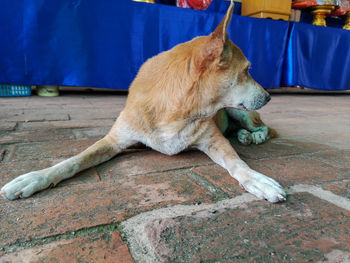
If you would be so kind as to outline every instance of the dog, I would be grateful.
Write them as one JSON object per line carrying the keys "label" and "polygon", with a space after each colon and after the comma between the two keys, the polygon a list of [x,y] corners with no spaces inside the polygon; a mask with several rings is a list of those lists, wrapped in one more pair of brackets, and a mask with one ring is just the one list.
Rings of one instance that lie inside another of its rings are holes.
{"label": "dog", "polygon": [[232,16],[233,6],[232,1],[222,21],[210,35],[198,37],[178,45],[147,60],[141,67],[130,87],[126,105],[107,135],[81,153],[51,167],[21,175],[4,186],[0,193],[9,200],[28,197],[38,191],[51,187],[83,170],[107,161],[125,149],[137,143],[141,143],[166,155],[174,155],[186,149],[198,149],[204,152],[215,162],[226,169],[233,178],[237,180],[242,187],[259,198],[274,202],[285,201],[286,194],[282,187],[274,180],[250,168],[238,155],[223,134],[229,125],[222,120],[233,118],[243,129],[238,130],[238,140],[245,144],[254,143],[261,143],[276,135],[275,131],[265,126],[256,110],[262,107],[270,100],[270,96],[249,74],[250,63],[236,45],[228,39],[227,29]]}

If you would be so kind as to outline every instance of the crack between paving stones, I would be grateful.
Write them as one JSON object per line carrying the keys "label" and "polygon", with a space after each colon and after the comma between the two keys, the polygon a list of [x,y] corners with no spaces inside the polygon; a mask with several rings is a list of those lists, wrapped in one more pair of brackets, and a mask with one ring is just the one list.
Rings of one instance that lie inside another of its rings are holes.
{"label": "crack between paving stones", "polygon": [[193,169],[192,167],[190,171],[187,175],[188,177],[198,185],[205,188],[206,189],[210,192],[213,197],[213,199],[212,201],[216,202],[232,197],[232,196],[225,192],[224,191],[224,190],[217,186],[213,184],[205,178],[200,175],[192,170]]}
{"label": "crack between paving stones", "polygon": [[7,149],[4,149],[0,150],[0,162],[2,162],[4,160],[7,153],[8,152]]}
{"label": "crack between paving stones", "polygon": [[58,241],[65,240],[70,240],[75,238],[84,237],[92,235],[97,235],[103,233],[110,233],[116,231],[120,232],[122,239],[124,239],[122,234],[120,230],[120,222],[112,222],[114,223],[93,226],[72,231],[69,231],[65,233],[61,234],[39,238],[34,238],[28,241],[18,240],[12,244],[0,246],[0,252],[6,253],[11,253],[22,250],[33,248],[42,245]]}
{"label": "crack between paving stones", "polygon": [[[186,170],[190,170],[195,168],[210,167],[221,167],[219,166],[213,162],[212,164],[198,165],[183,167],[179,168],[175,168],[167,169],[159,171],[155,171],[144,173],[138,173],[130,175],[132,177],[144,176],[151,175],[166,173],[171,172],[181,171]],[[101,177],[102,181],[103,181],[103,176]],[[117,158],[119,157],[114,157]],[[97,165],[96,167],[98,167]]]}
{"label": "crack between paving stones", "polygon": [[12,159],[14,154],[16,150],[16,144],[12,144],[14,145],[11,145],[10,150],[6,155],[4,159],[4,162],[7,162]]}

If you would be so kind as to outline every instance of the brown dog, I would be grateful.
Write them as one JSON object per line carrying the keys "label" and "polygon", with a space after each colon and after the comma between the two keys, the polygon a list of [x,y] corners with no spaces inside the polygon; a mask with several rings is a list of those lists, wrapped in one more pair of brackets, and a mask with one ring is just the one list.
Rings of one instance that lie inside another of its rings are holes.
{"label": "brown dog", "polygon": [[[253,111],[262,107],[270,100],[269,94],[258,84],[253,80],[248,71],[250,65],[240,49],[229,40],[227,34],[227,28],[232,15],[233,5],[232,2],[227,13],[220,24],[210,36],[198,37],[188,42],[179,45],[148,60],[140,69],[129,90],[129,94],[125,108],[121,113],[111,130],[105,137],[78,155],[49,168],[25,174],[16,178],[2,188],[1,194],[11,200],[21,197],[27,197],[38,191],[55,185],[81,171],[106,161],[135,143],[140,142],[158,151],[168,155],[173,155],[189,148],[195,148],[204,152],[214,161],[223,167],[249,192],[260,198],[275,202],[285,200],[285,193],[283,189],[276,181],[249,168],[247,164],[243,162],[222,134],[215,122],[214,117],[219,111],[218,120],[223,116],[221,109],[227,108],[227,113],[233,118],[239,121],[242,126],[250,131],[242,130],[238,134],[239,140],[245,143],[255,142],[260,143],[268,138],[268,131],[272,135],[273,131],[268,129],[261,121],[258,114]],[[227,128],[219,123],[222,130]]]}

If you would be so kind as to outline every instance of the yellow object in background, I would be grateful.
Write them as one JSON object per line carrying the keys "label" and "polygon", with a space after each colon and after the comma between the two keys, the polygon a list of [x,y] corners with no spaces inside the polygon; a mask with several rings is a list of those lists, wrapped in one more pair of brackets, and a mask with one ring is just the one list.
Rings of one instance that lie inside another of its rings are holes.
{"label": "yellow object in background", "polygon": [[333,5],[318,5],[312,7],[312,11],[311,11],[314,16],[314,18],[312,24],[315,25],[322,26],[326,27],[326,17],[330,15],[331,13],[335,8],[335,6]]}
{"label": "yellow object in background", "polygon": [[269,18],[279,20],[284,20],[288,21],[291,14],[291,0],[242,0],[242,15],[260,18]]}
{"label": "yellow object in background", "polygon": [[153,0],[134,0],[132,1],[140,2],[153,3],[155,3],[155,1]]}

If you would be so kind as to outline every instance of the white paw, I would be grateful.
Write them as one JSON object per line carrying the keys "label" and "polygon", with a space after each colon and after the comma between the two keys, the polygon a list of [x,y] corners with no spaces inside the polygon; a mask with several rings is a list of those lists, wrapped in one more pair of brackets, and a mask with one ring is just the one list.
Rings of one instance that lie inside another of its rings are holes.
{"label": "white paw", "polygon": [[244,178],[241,183],[245,190],[251,193],[261,199],[265,199],[273,203],[287,200],[286,199],[286,194],[284,190],[280,184],[273,179],[252,170],[249,171],[245,171],[246,175],[242,178]]}
{"label": "white paw", "polygon": [[14,200],[18,198],[25,198],[30,196],[34,193],[49,187],[51,183],[47,180],[47,176],[44,175],[46,171],[41,169],[40,171],[36,171],[25,174],[18,177],[13,180],[2,187],[0,194],[6,198],[10,200]]}
{"label": "white paw", "polygon": [[268,132],[268,127],[266,126],[260,126],[262,127],[258,127],[251,133],[252,141],[252,142],[256,144],[260,144],[268,140],[269,139]]}
{"label": "white paw", "polygon": [[252,143],[252,134],[248,131],[244,129],[239,129],[241,130],[238,130],[237,134],[237,138],[239,142],[245,145],[248,145]]}

